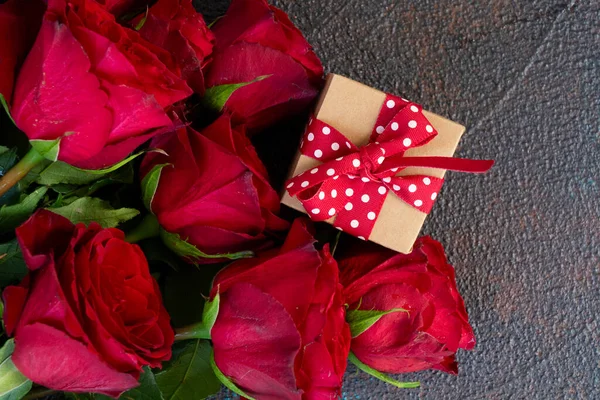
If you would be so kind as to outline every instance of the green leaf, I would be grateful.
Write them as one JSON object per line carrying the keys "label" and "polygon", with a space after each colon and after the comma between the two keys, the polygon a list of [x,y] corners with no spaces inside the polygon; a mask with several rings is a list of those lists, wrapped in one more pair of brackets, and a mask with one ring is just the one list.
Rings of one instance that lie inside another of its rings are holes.
{"label": "green leaf", "polygon": [[87,225],[93,222],[99,223],[102,227],[107,228],[115,227],[121,223],[129,220],[135,217],[139,214],[139,210],[128,208],[114,209],[108,202],[97,198],[84,197],[76,200],[70,204],[62,207],[54,208],[48,208],[50,211],[63,216],[75,224],[79,223],[83,223]]}
{"label": "green leaf", "polygon": [[178,400],[203,399],[218,392],[221,386],[211,367],[210,361],[211,351],[211,347],[208,341],[200,340],[192,340],[188,341],[178,342],[173,346],[173,356],[171,360],[163,366],[163,369],[155,375],[157,383],[163,395],[165,400]]}
{"label": "green leaf", "polygon": [[220,112],[222,111],[226,103],[234,92],[238,89],[244,87],[253,83],[261,81],[271,76],[270,74],[258,77],[252,81],[234,84],[228,84],[216,86],[206,89],[205,94],[202,100],[203,105],[208,108],[215,111]]}
{"label": "green leaf", "polygon": [[152,212],[151,207],[158,185],[163,168],[172,164],[161,164],[153,167],[149,173],[144,177],[141,183],[143,201],[145,206],[148,211]]}
{"label": "green leaf", "polygon": [[11,356],[14,350],[14,341],[10,338],[0,350],[0,400],[18,400],[24,397],[29,392],[32,387],[32,382],[23,375],[16,367],[12,361]]}
{"label": "green leaf", "polygon": [[211,351],[210,358],[210,364],[216,376],[221,382],[225,386],[233,392],[249,400],[256,400],[250,396],[245,393],[238,387],[227,377],[222,373],[216,364],[214,357],[214,353],[215,352]]}
{"label": "green leaf", "polygon": [[40,173],[36,183],[48,186],[61,184],[84,185],[96,181],[102,177],[95,174],[91,174],[85,171],[72,166],[63,162],[59,161],[51,164]]}
{"label": "green leaf", "polygon": [[26,274],[28,270],[23,258],[19,245],[15,238],[11,241],[0,245],[0,287],[5,287],[13,283],[21,281]]}
{"label": "green leaf", "polygon": [[2,93],[0,93],[0,103],[3,107],[6,113],[15,126],[16,126],[16,123],[13,118],[10,111],[10,108],[6,100],[6,99]]}
{"label": "green leaf", "polygon": [[[0,177],[6,174],[16,163],[18,159],[17,154],[17,148],[9,149],[0,145]],[[18,201],[19,195],[19,187],[20,186],[16,185],[10,189],[10,190],[0,197],[0,206],[9,204],[13,204],[14,202]]]}
{"label": "green leaf", "polygon": [[37,183],[48,186],[60,184],[67,184],[82,185],[89,184],[98,180],[104,176],[119,169],[144,153],[140,152],[131,156],[120,162],[108,168],[97,170],[86,170],[75,167],[63,162],[58,161],[51,164],[39,174],[39,177]]}
{"label": "green leaf", "polygon": [[16,163],[17,159],[17,148],[10,149],[0,145],[0,176],[10,169]]}
{"label": "green leaf", "polygon": [[18,204],[0,207],[0,232],[5,232],[13,230],[30,217],[36,209],[39,203],[45,195],[48,189],[45,186],[37,189],[26,197]]}
{"label": "green leaf", "polygon": [[216,259],[222,259],[236,260],[244,258],[250,258],[254,256],[253,251],[242,251],[237,253],[219,254],[210,255],[201,251],[191,244],[184,240],[177,234],[168,232],[161,228],[160,233],[160,237],[168,248],[180,256],[188,259],[194,262],[201,258]]}
{"label": "green leaf", "polygon": [[[60,144],[62,137],[54,140],[30,140],[30,144],[37,153],[47,159],[51,161],[57,161],[60,150]],[[66,136],[72,133],[66,133],[65,136]]]}
{"label": "green leaf", "polygon": [[404,312],[408,313],[408,310],[397,308],[388,311],[368,310],[349,310],[346,314],[346,318],[351,330],[352,338],[355,338],[366,331],[384,316],[393,313],[400,312]]}
{"label": "green leaf", "polygon": [[164,398],[160,390],[156,381],[154,373],[148,367],[144,367],[143,372],[139,380],[140,386],[132,389],[123,394],[120,398],[122,400],[163,400]]}
{"label": "green leaf", "polygon": [[[129,184],[133,183],[134,173],[132,165],[129,164],[103,177],[87,176],[98,180],[94,181],[87,185],[82,186],[77,184],[61,183],[52,184],[51,186],[52,190],[66,197],[89,197],[102,188],[109,185],[116,184]],[[59,198],[54,206],[58,207],[63,205],[65,198]],[[83,181],[88,180],[84,176]]]}
{"label": "green leaf", "polygon": [[402,389],[411,388],[417,388],[420,386],[420,382],[401,382],[394,379],[370,367],[363,363],[350,351],[348,359],[352,363],[358,368],[364,372],[386,383],[390,384],[394,386]]}

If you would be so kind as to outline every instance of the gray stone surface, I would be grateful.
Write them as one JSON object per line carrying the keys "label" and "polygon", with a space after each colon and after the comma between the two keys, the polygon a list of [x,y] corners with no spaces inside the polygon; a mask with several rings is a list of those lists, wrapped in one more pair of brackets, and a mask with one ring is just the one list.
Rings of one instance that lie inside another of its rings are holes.
{"label": "gray stone surface", "polygon": [[[469,127],[457,154],[462,157],[495,158],[498,165],[486,176],[450,174],[441,196],[423,231],[444,243],[457,276],[479,343],[473,352],[459,352],[460,376],[451,376],[436,372],[425,372],[400,378],[422,380],[422,389],[398,390],[349,368],[343,392],[345,399],[600,399],[600,200],[600,2],[596,0],[567,1],[561,0],[282,0],[275,2],[287,12],[312,43],[327,69],[408,98]],[[226,0],[209,10],[215,15],[225,10]],[[232,397],[224,392],[218,398]]]}

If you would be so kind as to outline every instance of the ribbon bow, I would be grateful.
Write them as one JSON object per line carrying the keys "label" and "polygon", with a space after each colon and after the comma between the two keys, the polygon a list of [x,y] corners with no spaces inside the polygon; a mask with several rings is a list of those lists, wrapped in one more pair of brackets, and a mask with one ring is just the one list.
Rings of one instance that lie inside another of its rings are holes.
{"label": "ribbon bow", "polygon": [[301,145],[301,154],[324,162],[319,166],[294,177],[287,182],[287,189],[290,195],[298,197],[313,221],[322,221],[335,217],[334,226],[364,240],[370,236],[389,190],[405,202],[420,211],[428,214],[443,184],[443,179],[424,175],[396,176],[399,170],[409,167],[425,167],[482,174],[492,167],[494,161],[461,159],[449,157],[403,157],[408,149],[425,145],[438,133],[423,114],[421,106],[389,94],[382,108],[368,144],[359,148],[333,127],[317,119],[311,119]]}

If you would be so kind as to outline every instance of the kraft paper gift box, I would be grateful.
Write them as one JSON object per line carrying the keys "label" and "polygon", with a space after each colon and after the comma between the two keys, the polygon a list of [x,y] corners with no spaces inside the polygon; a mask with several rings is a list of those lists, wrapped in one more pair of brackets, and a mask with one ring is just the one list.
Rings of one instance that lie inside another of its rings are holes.
{"label": "kraft paper gift box", "polygon": [[[335,128],[360,148],[368,143],[387,95],[383,92],[339,75],[329,74],[315,111],[314,117]],[[384,201],[383,205],[370,236],[369,240],[402,253],[410,253],[427,215],[408,204],[390,191]],[[435,114],[424,110],[423,113],[433,127],[438,131],[438,135],[425,145],[407,150],[404,155],[408,157],[441,156],[451,157],[454,153],[461,137],[465,131],[465,127]],[[319,160],[303,155],[299,151],[290,171],[289,179],[322,164]],[[438,168],[409,167],[399,171],[396,176],[421,175],[443,178],[446,171]],[[307,213],[301,202],[284,191],[282,203],[301,212]],[[335,216],[326,222],[333,223]]]}

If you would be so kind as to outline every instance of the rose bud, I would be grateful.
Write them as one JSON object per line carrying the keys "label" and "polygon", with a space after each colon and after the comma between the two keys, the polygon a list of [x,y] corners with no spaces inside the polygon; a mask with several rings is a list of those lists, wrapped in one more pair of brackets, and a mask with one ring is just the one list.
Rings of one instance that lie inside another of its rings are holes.
{"label": "rose bud", "polygon": [[432,368],[455,374],[458,370],[454,355],[459,348],[470,350],[475,346],[474,333],[469,323],[463,300],[457,289],[454,268],[448,264],[442,245],[429,237],[423,237],[417,241],[411,254],[403,255],[367,242],[362,242],[340,256],[341,281],[345,288],[344,293],[348,307],[348,319],[358,321],[365,312],[378,313],[378,318],[371,319],[372,325],[353,325],[352,353],[365,365],[378,371],[390,373],[405,373]]}
{"label": "rose bud", "polygon": [[5,3],[0,5],[0,94],[2,94],[7,102],[11,101],[16,69],[21,65],[33,43],[37,34],[43,13],[45,9],[45,3],[41,0],[10,0]]}
{"label": "rose bud", "polygon": [[15,348],[12,359],[19,371],[36,383],[52,389],[73,392],[94,392],[116,397],[125,391],[136,386],[143,366],[160,367],[161,362],[170,359],[174,334],[170,326],[170,319],[163,305],[158,286],[150,274],[145,256],[138,246],[125,242],[123,232],[117,229],[103,229],[96,223],[74,225],[65,218],[46,210],[40,210],[15,231],[29,272],[19,286],[9,286],[2,292],[5,305],[4,319],[7,335],[14,336]]}
{"label": "rose bud", "polygon": [[204,94],[204,79],[202,69],[208,62],[214,45],[214,35],[208,28],[201,14],[196,11],[191,0],[160,0],[151,7],[146,15],[140,15],[133,21],[133,25],[141,25],[139,32],[143,38],[171,53],[182,72],[182,76],[196,93]]}
{"label": "rose bud", "polygon": [[305,110],[316,96],[322,85],[323,68],[320,61],[300,31],[282,10],[269,5],[265,0],[233,0],[229,9],[224,17],[216,22],[213,28],[216,38],[213,60],[206,73],[206,81],[209,88],[225,85],[250,83],[235,90],[224,104],[225,109],[232,113],[237,121],[244,121],[250,130],[255,131]]}
{"label": "rose bud", "polygon": [[82,168],[95,169],[112,165],[122,160],[137,147],[161,131],[174,128],[165,111],[167,107],[189,96],[192,92],[180,75],[180,71],[168,52],[142,39],[136,31],[121,26],[101,5],[91,0],[49,0],[37,38],[18,75],[10,108],[16,124],[29,138],[34,148],[43,148],[48,158],[57,159]]}
{"label": "rose bud", "polygon": [[315,247],[315,241],[307,229],[305,220],[295,220],[283,247],[264,254],[257,258],[233,262],[214,278],[208,309],[218,304],[218,312],[210,333],[214,348],[214,368],[221,379],[234,384],[240,394],[259,399],[334,399],[339,397],[350,345],[350,331],[345,319],[345,310],[337,264],[331,255],[327,244],[320,252]]}
{"label": "rose bud", "polygon": [[[232,127],[230,118],[224,115],[200,133],[188,128],[179,129],[176,134],[158,137],[152,142],[151,147],[163,149],[168,155],[153,152],[146,156],[141,167],[144,192],[152,192],[146,197],[151,199],[147,207],[157,217],[162,229],[161,234],[166,244],[189,261],[196,263],[211,263],[248,256],[248,250],[258,250],[271,243],[265,234],[287,229],[289,224],[275,215],[279,210],[279,197],[268,182],[267,173],[245,133],[244,126]],[[150,189],[147,182],[154,182]]]}

